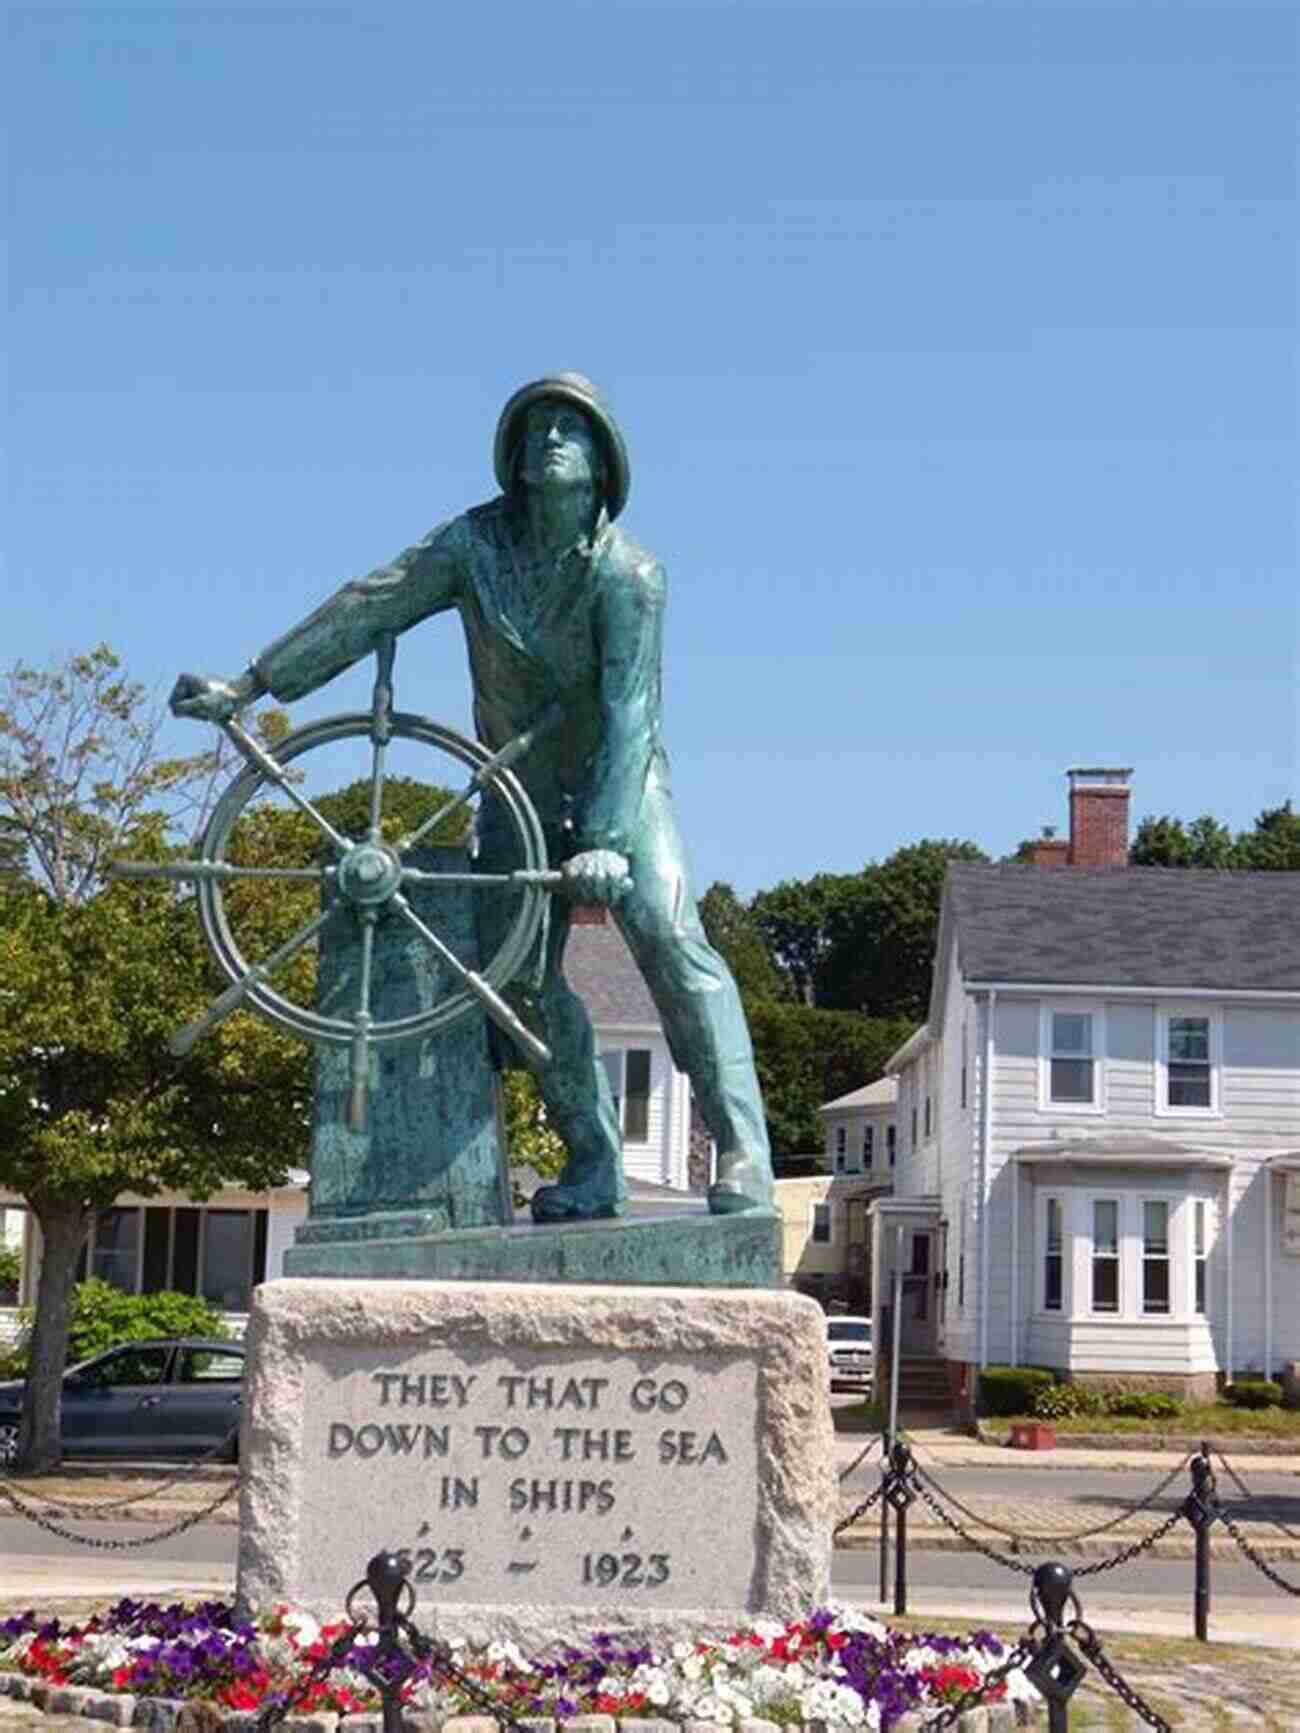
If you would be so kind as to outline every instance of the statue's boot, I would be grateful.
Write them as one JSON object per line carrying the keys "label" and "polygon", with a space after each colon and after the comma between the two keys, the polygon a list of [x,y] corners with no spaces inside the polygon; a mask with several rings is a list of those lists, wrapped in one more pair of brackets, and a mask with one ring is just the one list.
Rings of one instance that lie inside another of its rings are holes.
{"label": "statue's boot", "polygon": [[563,1169],[558,1183],[540,1188],[532,1198],[531,1207],[534,1220],[540,1222],[610,1218],[624,1214],[627,1201],[627,1190],[620,1159],[612,1160],[605,1150],[596,1153],[572,1155]]}
{"label": "statue's boot", "polygon": [[774,1203],[773,1182],[770,1164],[766,1156],[754,1156],[741,1150],[719,1154],[717,1176],[707,1193],[710,1213],[723,1215],[770,1207]]}

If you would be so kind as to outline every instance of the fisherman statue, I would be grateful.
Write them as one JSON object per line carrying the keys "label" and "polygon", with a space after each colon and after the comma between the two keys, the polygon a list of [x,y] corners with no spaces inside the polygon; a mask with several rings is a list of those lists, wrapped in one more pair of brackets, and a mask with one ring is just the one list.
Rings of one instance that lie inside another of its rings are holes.
{"label": "fisherman statue", "polygon": [[[630,491],[630,466],[624,439],[602,395],[585,377],[569,372],[546,375],[515,392],[500,415],[493,456],[501,495],[438,526],[389,564],[349,582],[232,679],[181,674],[170,698],[175,715],[224,722],[263,694],[285,702],[300,698],[431,615],[457,608],[467,637],[477,738],[493,752],[527,732],[533,744],[514,769],[542,822],[548,859],[560,867],[567,896],[555,899],[537,969],[505,990],[513,1008],[551,1052],[536,1074],[547,1117],[569,1153],[558,1182],[535,1193],[532,1214],[545,1222],[617,1217],[627,1206],[618,1115],[586,1010],[563,977],[563,956],[574,904],[608,907],[653,995],[675,1063],[687,1074],[717,1152],[709,1209],[721,1216],[770,1206],[774,1195],[765,1121],[748,1031],[734,979],[703,932],[674,815],[661,723],[661,646],[666,584],[663,566],[616,525]],[[518,841],[490,796],[479,814],[477,870],[504,873],[517,865]]]}

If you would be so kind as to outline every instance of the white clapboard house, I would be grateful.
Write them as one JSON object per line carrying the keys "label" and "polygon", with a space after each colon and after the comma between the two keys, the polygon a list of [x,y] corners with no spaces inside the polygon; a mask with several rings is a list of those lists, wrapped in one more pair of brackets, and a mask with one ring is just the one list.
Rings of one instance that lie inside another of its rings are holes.
{"label": "white clapboard house", "polygon": [[[229,1188],[201,1204],[180,1193],[144,1199],[124,1196],[94,1223],[81,1268],[136,1293],[168,1288],[204,1295],[241,1328],[254,1284],[282,1273],[282,1258],[307,1210],[307,1173],[295,1172],[286,1187],[259,1194]],[[572,927],[565,957],[566,977],[588,1006],[623,1127],[625,1170],[634,1184],[687,1192],[691,1118],[689,1081],[673,1064],[655,1006],[620,933],[601,910],[581,910]],[[0,1230],[25,1248],[19,1300],[34,1298],[40,1234],[19,1198],[0,1191]],[[0,1304],[0,1340],[15,1334],[16,1306]]]}
{"label": "white clapboard house", "polygon": [[928,1020],[889,1062],[898,1083],[898,1147],[893,1194],[871,1205],[877,1331],[884,1329],[896,1263],[902,1270],[901,1352],[944,1361],[958,1401],[971,1395],[977,1369],[989,1364],[1046,1365],[1085,1382],[1136,1384],[1201,1397],[1232,1376],[1274,1374],[1300,1355],[1300,874],[1133,868],[1126,864],[1128,772],[1071,771],[1071,837],[1040,843],[1035,864],[952,865],[945,884]]}

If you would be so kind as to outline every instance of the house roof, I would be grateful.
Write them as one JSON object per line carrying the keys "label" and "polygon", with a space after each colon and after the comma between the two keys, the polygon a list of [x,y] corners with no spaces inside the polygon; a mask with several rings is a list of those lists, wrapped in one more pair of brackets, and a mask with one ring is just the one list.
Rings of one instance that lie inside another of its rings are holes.
{"label": "house roof", "polygon": [[892,1105],[897,1100],[898,1085],[896,1077],[883,1077],[877,1081],[832,1100],[820,1107],[818,1111],[824,1114],[836,1111],[865,1107]]}
{"label": "house roof", "polygon": [[564,973],[571,987],[584,1002],[596,1029],[609,1026],[660,1027],[660,1015],[623,937],[611,920],[598,924],[574,923],[570,928],[564,958]]}
{"label": "house roof", "polygon": [[1119,987],[1300,993],[1300,873],[1216,871],[1199,869],[1045,867],[1029,865],[956,863],[949,868],[947,891],[962,973],[967,981]]}
{"label": "house roof", "polygon": [[1028,1165],[1062,1163],[1093,1165],[1140,1165],[1144,1167],[1194,1167],[1231,1168],[1232,1156],[1220,1150],[1209,1150],[1144,1134],[1119,1134],[1099,1137],[1074,1136],[1023,1146],[1013,1152],[1015,1161]]}

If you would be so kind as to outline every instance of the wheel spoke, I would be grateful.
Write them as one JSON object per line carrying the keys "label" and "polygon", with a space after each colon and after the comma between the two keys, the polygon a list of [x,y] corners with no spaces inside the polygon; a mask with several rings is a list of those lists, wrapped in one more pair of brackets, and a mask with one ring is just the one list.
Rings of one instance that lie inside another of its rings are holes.
{"label": "wheel spoke", "polygon": [[229,720],[222,724],[223,730],[243,756],[270,781],[274,783],[325,835],[339,853],[346,853],[352,845],[349,840],[340,834],[306,797],[302,795],[276,760],[235,721]]}
{"label": "wheel spoke", "polygon": [[449,948],[416,914],[399,891],[393,898],[391,906],[396,908],[453,975],[480,1001],[492,1019],[539,1063],[549,1063],[551,1056],[549,1048],[535,1036],[488,982],[460,961]]}
{"label": "wheel spoke", "polygon": [[261,984],[309,942],[333,916],[342,904],[334,903],[321,911],[260,963],[255,965],[216,999],[203,1015],[174,1034],[169,1041],[169,1048],[177,1057],[186,1055],[204,1035],[240,1006],[252,989]]}
{"label": "wheel spoke", "polygon": [[440,823],[468,805],[469,801],[482,791],[481,772],[477,773],[459,794],[428,817],[415,831],[400,842],[397,849],[399,856],[404,855],[416,846]]}
{"label": "wheel spoke", "polygon": [[404,854],[419,843],[435,826],[466,805],[473,796],[487,787],[495,774],[508,769],[529,750],[537,737],[555,724],[563,715],[563,708],[558,700],[551,703],[531,727],[510,741],[481,764],[464,790],[449,803],[432,815],[410,836],[399,845],[398,854]]}
{"label": "wheel spoke", "polygon": [[304,882],[323,882],[333,875],[334,868],[326,866],[303,868],[277,867],[240,867],[223,861],[186,860],[164,863],[113,862],[110,868],[110,877],[135,880],[160,879],[177,881],[218,882],[265,879]]}
{"label": "wheel spoke", "polygon": [[365,1130],[369,1065],[369,1038],[373,1020],[370,1005],[375,930],[377,915],[374,909],[363,909],[360,914],[362,926],[357,1010],[354,1017],[354,1030],[350,1053],[349,1129],[357,1133]]}
{"label": "wheel spoke", "polygon": [[555,870],[518,869],[508,873],[440,872],[408,867],[403,867],[403,882],[434,885],[465,885],[472,888],[535,887],[554,890],[561,888],[564,882],[564,874]]}

